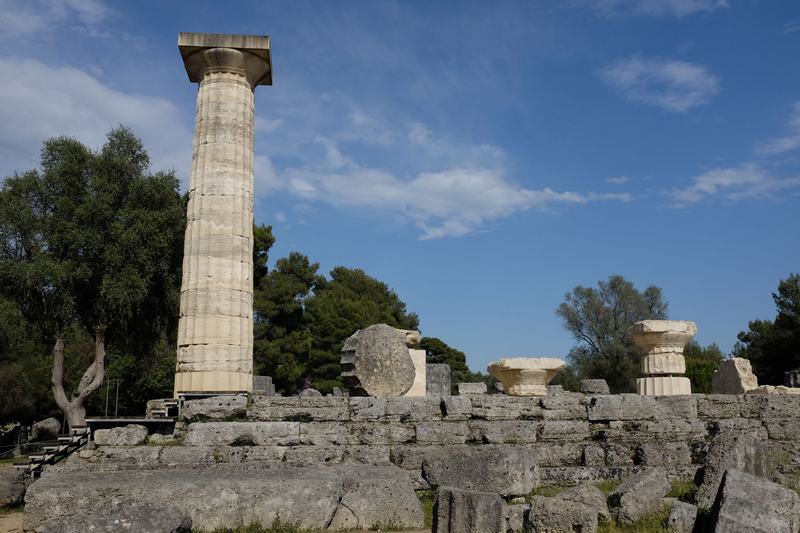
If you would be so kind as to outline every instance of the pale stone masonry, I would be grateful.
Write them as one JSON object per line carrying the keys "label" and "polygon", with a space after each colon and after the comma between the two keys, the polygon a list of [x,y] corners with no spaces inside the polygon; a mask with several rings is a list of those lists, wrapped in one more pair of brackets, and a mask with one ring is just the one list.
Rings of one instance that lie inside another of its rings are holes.
{"label": "pale stone masonry", "polygon": [[175,393],[251,391],[253,382],[252,342],[253,336],[253,284],[252,279],[253,227],[253,146],[254,90],[257,85],[271,85],[271,57],[269,36],[258,36],[180,33],[178,44],[190,81],[199,83],[185,239],[175,384]]}

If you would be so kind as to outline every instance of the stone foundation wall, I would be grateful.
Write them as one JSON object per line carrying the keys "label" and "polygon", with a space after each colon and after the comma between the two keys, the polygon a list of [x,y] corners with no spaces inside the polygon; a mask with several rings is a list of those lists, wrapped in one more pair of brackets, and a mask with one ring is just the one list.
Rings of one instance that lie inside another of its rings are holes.
{"label": "stone foundation wall", "polygon": [[535,484],[571,484],[602,479],[623,479],[645,467],[664,466],[671,478],[693,477],[702,466],[714,436],[727,431],[752,434],[765,441],[765,461],[784,473],[800,470],[800,397],[777,395],[707,395],[648,397],[633,394],[599,395],[560,392],[543,397],[517,397],[490,395],[408,398],[273,397],[253,396],[246,403],[239,397],[239,407],[228,411],[218,403],[205,410],[201,403],[188,410],[193,418],[179,423],[174,441],[150,435],[151,446],[102,446],[75,454],[53,470],[103,470],[185,467],[192,464],[247,469],[279,464],[308,466],[338,464],[396,465],[407,472],[418,490],[448,482],[480,477],[479,488],[511,496],[526,494]]}

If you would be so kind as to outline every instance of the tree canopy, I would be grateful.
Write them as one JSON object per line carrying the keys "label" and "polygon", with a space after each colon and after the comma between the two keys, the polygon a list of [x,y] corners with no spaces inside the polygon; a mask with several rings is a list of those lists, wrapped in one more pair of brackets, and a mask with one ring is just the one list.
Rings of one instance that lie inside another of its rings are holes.
{"label": "tree canopy", "polygon": [[580,379],[587,378],[601,378],[607,381],[612,393],[635,391],[635,380],[638,376],[641,354],[629,338],[628,331],[632,324],[643,319],[666,319],[667,303],[663,300],[661,288],[650,286],[641,292],[622,276],[612,275],[605,281],[599,281],[597,288],[578,286],[568,293],[556,312],[566,328],[578,342],[568,353],[568,360]]}
{"label": "tree canopy", "polygon": [[[105,145],[97,153],[73,138],[61,137],[45,141],[42,151],[41,168],[8,178],[0,191],[0,293],[11,315],[24,322],[34,335],[25,345],[7,335],[4,358],[12,371],[34,363],[21,355],[43,350],[46,345],[52,357],[51,383],[56,402],[73,424],[80,424],[85,413],[84,403],[104,380],[107,349],[122,357],[139,359],[125,364],[148,368],[147,358],[158,351],[159,345],[170,344],[165,338],[177,317],[185,205],[178,191],[178,182],[173,173],[149,173],[149,157],[138,139],[125,127],[109,131]],[[76,381],[74,364],[87,368]],[[83,356],[69,357],[72,348],[83,352]]]}
{"label": "tree canopy", "polygon": [[800,368],[800,274],[790,274],[788,278],[780,281],[777,293],[771,294],[777,308],[777,314],[774,320],[754,320],[749,322],[748,330],[739,333],[738,342],[734,349],[734,356],[750,359],[753,370],[761,384],[784,384],[784,372]]}

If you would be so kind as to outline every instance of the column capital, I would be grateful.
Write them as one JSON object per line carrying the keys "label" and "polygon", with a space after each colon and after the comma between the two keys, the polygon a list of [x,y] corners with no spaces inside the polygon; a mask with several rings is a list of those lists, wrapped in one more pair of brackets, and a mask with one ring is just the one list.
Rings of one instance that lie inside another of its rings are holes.
{"label": "column capital", "polygon": [[272,85],[272,62],[269,36],[196,33],[180,32],[178,39],[178,45],[190,81],[199,83],[207,72],[231,71],[245,76],[253,89],[258,85]]}

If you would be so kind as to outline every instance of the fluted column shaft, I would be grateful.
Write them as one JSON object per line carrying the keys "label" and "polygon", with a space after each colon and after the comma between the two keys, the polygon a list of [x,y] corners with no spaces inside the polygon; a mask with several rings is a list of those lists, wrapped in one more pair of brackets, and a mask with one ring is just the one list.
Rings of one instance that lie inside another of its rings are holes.
{"label": "fluted column shaft", "polygon": [[217,392],[248,391],[252,390],[253,298],[252,266],[253,244],[253,136],[254,102],[253,87],[245,74],[243,52],[228,48],[211,48],[199,52],[207,65],[199,83],[184,251],[175,386],[175,392]]}

